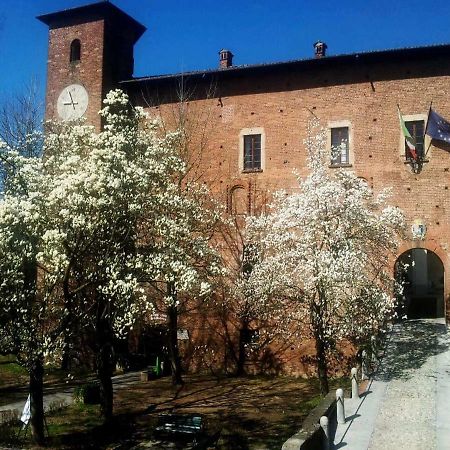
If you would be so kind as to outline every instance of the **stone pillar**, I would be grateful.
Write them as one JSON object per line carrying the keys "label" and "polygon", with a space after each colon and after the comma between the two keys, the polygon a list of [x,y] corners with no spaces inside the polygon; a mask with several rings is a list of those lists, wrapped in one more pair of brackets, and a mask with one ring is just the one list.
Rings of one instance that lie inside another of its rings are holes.
{"label": "stone pillar", "polygon": [[320,425],[324,433],[323,446],[323,450],[330,450],[331,447],[329,427],[329,421],[327,416],[322,416],[320,419]]}
{"label": "stone pillar", "polygon": [[361,356],[361,379],[363,380],[367,380],[369,371],[368,368],[368,355],[366,351],[367,350],[363,350]]}
{"label": "stone pillar", "polygon": [[359,391],[357,379],[357,367],[356,369],[355,367],[351,369],[351,374],[352,394],[352,399],[359,399]]}
{"label": "stone pillar", "polygon": [[343,389],[340,388],[336,390],[337,416],[337,420],[338,424],[345,424],[345,417],[344,398],[344,394]]}

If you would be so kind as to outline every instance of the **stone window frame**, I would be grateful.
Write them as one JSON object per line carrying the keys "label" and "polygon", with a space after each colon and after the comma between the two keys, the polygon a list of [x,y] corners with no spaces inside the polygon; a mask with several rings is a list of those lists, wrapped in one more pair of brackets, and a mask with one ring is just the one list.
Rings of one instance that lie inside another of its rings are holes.
{"label": "stone window frame", "polygon": [[[401,115],[405,123],[415,121],[424,121],[424,133],[426,129],[428,114],[426,113],[418,113],[414,114],[409,114]],[[401,159],[403,161],[407,164],[411,161],[405,157],[405,139],[401,128],[399,128],[399,139],[398,152]],[[430,159],[432,151],[431,142],[431,138],[426,134],[424,134],[424,158],[426,162]]]}
{"label": "stone window frame", "polygon": [[[244,128],[240,130],[239,137],[239,146],[238,144],[239,151],[238,160],[239,168],[240,172],[245,173],[254,173],[261,172],[265,171],[266,167],[265,163],[266,157],[265,158],[266,136],[265,131],[263,127],[252,127],[250,128]],[[257,134],[261,135],[261,164],[259,169],[244,169],[244,136],[251,135],[257,135]]]}
{"label": "stone window frame", "polygon": [[[354,156],[353,139],[353,129],[352,124],[350,120],[340,120],[338,121],[332,121],[328,122],[327,127],[327,149],[330,156],[330,161],[329,168],[339,168],[352,167],[355,160]],[[331,161],[331,136],[332,132],[331,130],[337,128],[348,128],[348,140],[349,138],[348,147],[348,163],[334,164]]]}

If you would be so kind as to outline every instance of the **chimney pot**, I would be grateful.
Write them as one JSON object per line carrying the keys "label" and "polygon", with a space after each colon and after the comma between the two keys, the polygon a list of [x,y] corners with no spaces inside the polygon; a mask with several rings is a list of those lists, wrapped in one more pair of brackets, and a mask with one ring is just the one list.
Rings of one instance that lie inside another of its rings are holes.
{"label": "chimney pot", "polygon": [[317,58],[321,58],[326,56],[327,45],[326,43],[319,40],[313,45],[315,50],[315,57]]}
{"label": "chimney pot", "polygon": [[226,68],[228,68],[232,66],[232,60],[234,55],[233,55],[231,51],[224,49],[222,49],[219,53],[220,57],[219,62],[219,66],[221,69]]}

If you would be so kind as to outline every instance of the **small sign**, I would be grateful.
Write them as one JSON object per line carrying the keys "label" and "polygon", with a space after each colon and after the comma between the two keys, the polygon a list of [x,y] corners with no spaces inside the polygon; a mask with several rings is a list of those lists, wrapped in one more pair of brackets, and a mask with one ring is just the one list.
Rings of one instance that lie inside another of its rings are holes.
{"label": "small sign", "polygon": [[182,329],[178,329],[177,332],[177,339],[180,340],[189,340],[189,335],[188,330]]}
{"label": "small sign", "polygon": [[150,315],[150,320],[155,323],[160,324],[166,323],[167,321],[167,315],[163,313],[155,312]]}
{"label": "small sign", "polygon": [[412,225],[411,228],[413,239],[417,239],[424,240],[426,236],[427,230],[427,228],[424,222],[420,219],[415,219],[417,220],[414,220]]}

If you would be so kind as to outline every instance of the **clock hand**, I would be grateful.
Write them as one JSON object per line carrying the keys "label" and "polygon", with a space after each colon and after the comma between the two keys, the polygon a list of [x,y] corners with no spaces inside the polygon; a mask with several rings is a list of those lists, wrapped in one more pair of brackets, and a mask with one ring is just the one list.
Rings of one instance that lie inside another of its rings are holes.
{"label": "clock hand", "polygon": [[74,111],[75,109],[75,104],[79,104],[77,103],[79,102],[75,103],[72,97],[72,95],[70,91],[69,90],[69,95],[71,100],[71,104],[72,104]]}
{"label": "clock hand", "polygon": [[71,92],[69,90],[70,101],[68,102],[64,102],[63,104],[68,106],[72,105],[72,106],[75,111],[75,105],[78,105],[78,102],[74,102]]}

